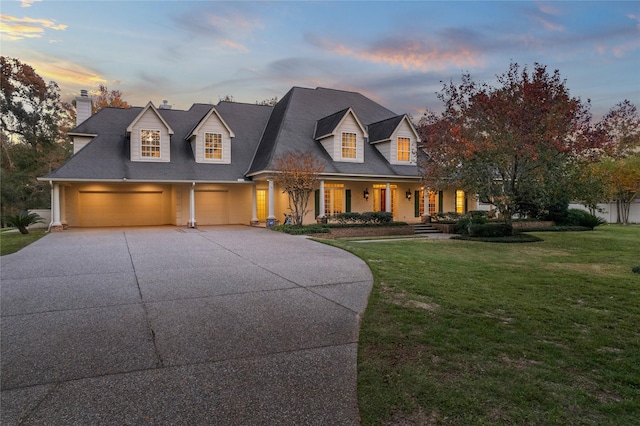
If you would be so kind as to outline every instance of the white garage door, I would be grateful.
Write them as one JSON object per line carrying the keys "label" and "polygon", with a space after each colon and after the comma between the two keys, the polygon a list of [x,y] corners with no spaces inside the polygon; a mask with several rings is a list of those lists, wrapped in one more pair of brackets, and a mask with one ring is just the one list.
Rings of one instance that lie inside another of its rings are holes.
{"label": "white garage door", "polygon": [[161,225],[165,224],[163,218],[163,191],[132,191],[130,192],[79,192],[79,207],[80,225],[85,227],[108,226],[134,226]]}
{"label": "white garage door", "polygon": [[229,216],[228,195],[228,191],[195,191],[195,217],[197,225],[221,225],[229,223]]}

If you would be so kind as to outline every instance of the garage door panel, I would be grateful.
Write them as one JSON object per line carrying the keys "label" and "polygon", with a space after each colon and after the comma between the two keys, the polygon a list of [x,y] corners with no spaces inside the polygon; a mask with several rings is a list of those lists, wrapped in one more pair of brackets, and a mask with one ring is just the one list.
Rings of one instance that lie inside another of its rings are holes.
{"label": "garage door panel", "polygon": [[132,226],[163,225],[163,191],[138,192],[132,191],[130,192],[80,192],[79,204],[80,210],[80,226]]}
{"label": "garage door panel", "polygon": [[227,191],[195,191],[195,217],[197,225],[220,225],[229,224],[229,216],[228,193]]}

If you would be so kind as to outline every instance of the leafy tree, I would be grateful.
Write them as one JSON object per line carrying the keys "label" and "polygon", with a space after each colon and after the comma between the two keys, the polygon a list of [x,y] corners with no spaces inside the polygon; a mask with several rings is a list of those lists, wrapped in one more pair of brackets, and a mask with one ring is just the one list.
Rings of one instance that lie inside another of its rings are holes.
{"label": "leafy tree", "polygon": [[275,106],[278,102],[278,97],[276,96],[271,98],[270,98],[262,100],[263,101],[256,101],[257,106],[258,105]]}
{"label": "leafy tree", "polygon": [[288,194],[289,208],[292,214],[293,221],[295,225],[302,225],[303,218],[310,210],[307,208],[310,195],[319,185],[318,175],[324,170],[325,164],[311,153],[307,151],[302,151],[297,149],[293,151],[288,151],[275,158],[274,163],[276,168],[279,172],[275,177],[274,182],[279,186]]}
{"label": "leafy tree", "polygon": [[130,108],[132,106],[122,99],[122,92],[119,90],[109,90],[106,85],[100,84],[98,88],[97,95],[93,97],[92,108],[92,113],[94,114],[101,109],[107,107]]}
{"label": "leafy tree", "polygon": [[64,130],[70,127],[68,108],[60,99],[58,85],[54,82],[46,83],[35,71],[32,67],[16,59],[4,57],[0,58],[1,71],[0,92],[0,144],[2,156],[0,160],[0,194],[1,216],[10,215],[29,208],[48,208],[50,203],[50,190],[47,183],[37,181],[37,177],[47,174],[60,165],[70,154],[70,143]]}
{"label": "leafy tree", "polygon": [[499,87],[492,87],[485,83],[475,83],[469,74],[463,74],[461,83],[457,86],[452,82],[444,85],[438,97],[444,104],[444,111],[439,115],[428,111],[422,119],[419,126],[425,158],[420,164],[425,183],[436,189],[459,188],[479,195],[481,201],[494,204],[509,226],[513,215],[530,213],[557,202],[566,190],[568,183],[567,169],[571,159],[581,155],[598,144],[591,132],[589,106],[577,98],[571,97],[564,81],[557,70],[550,74],[544,65],[535,64],[532,70],[512,62],[508,71],[498,76]]}

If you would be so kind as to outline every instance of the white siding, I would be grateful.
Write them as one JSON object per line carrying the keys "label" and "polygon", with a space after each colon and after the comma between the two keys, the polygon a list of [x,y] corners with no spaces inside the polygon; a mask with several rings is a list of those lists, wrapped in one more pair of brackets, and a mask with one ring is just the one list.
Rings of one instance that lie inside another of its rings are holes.
{"label": "white siding", "polygon": [[[199,163],[206,163],[231,164],[231,137],[229,132],[220,120],[216,114],[211,114],[205,123],[201,126],[196,135],[195,150],[195,161]],[[204,154],[205,148],[205,133],[217,133],[222,135],[223,148],[222,159],[206,159]]]}
{"label": "white siding", "polygon": [[[391,139],[389,157],[385,156],[391,164],[416,164],[416,137],[406,120],[403,120],[392,135]],[[400,161],[398,161],[397,153],[398,143],[398,138],[410,138],[410,157],[411,159],[409,163]]]}
{"label": "white siding", "polygon": [[73,139],[73,154],[75,154],[81,149],[85,146],[93,139],[92,137],[80,136],[74,136]]}
{"label": "white siding", "polygon": [[[351,162],[364,163],[364,134],[357,122],[352,113],[348,113],[344,118],[342,122],[335,128],[334,135],[321,140],[320,142],[324,148],[334,161]],[[342,158],[342,133],[356,133],[356,158]]]}
{"label": "white siding", "polygon": [[[166,127],[155,113],[149,108],[140,119],[136,123],[133,127],[130,136],[130,149],[131,161],[158,162],[170,162],[170,136]],[[141,130],[160,130],[161,139],[160,142],[160,157],[141,157]]]}

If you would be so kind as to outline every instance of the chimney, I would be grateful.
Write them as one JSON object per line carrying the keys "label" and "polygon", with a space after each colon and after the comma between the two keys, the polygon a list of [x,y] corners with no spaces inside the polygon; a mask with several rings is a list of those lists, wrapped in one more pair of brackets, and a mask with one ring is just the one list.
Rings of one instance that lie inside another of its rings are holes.
{"label": "chimney", "polygon": [[168,104],[168,100],[164,100],[161,102],[163,102],[159,107],[159,109],[171,109],[172,107],[172,105]]}
{"label": "chimney", "polygon": [[80,93],[80,97],[76,97],[76,126],[80,125],[83,122],[91,116],[92,112],[92,101],[88,94],[87,90],[82,89]]}

